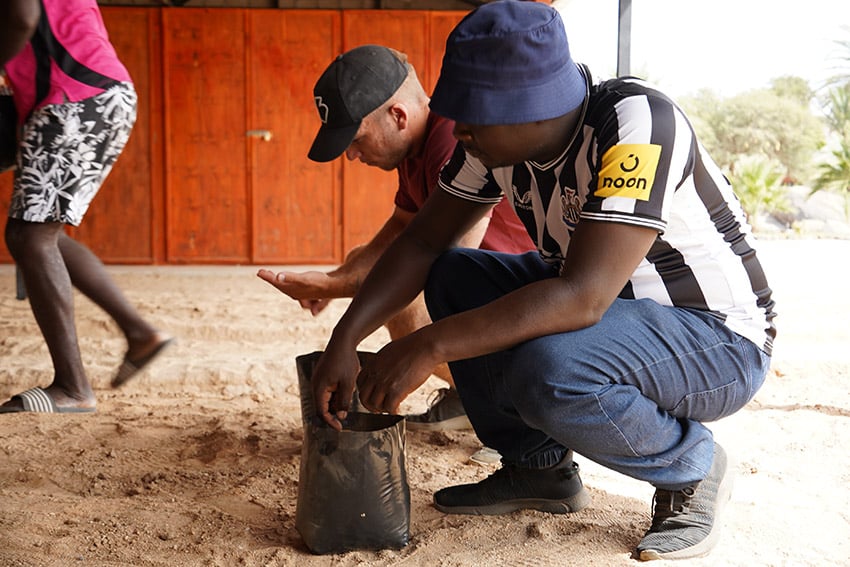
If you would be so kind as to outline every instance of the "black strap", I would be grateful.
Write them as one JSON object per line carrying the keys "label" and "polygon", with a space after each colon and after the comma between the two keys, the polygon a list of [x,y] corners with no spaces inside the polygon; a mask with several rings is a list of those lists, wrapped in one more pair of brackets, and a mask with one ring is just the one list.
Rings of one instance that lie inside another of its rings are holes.
{"label": "black strap", "polygon": [[42,101],[49,93],[50,81],[51,59],[55,61],[61,70],[70,77],[84,84],[105,90],[119,83],[119,81],[101,74],[76,61],[52,33],[43,2],[41,2],[41,14],[37,29],[31,40],[37,62],[36,77],[36,104]]}

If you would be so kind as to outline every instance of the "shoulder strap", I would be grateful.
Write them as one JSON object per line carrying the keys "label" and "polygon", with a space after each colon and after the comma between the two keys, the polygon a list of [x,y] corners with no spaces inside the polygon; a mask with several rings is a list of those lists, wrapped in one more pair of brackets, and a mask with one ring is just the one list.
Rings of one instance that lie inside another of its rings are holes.
{"label": "shoulder strap", "polygon": [[49,92],[50,80],[50,59],[54,60],[62,71],[72,78],[84,84],[106,90],[119,82],[89,68],[75,60],[53,34],[47,16],[43,3],[41,2],[41,14],[37,29],[31,40],[37,62],[36,79],[36,104],[44,99]]}

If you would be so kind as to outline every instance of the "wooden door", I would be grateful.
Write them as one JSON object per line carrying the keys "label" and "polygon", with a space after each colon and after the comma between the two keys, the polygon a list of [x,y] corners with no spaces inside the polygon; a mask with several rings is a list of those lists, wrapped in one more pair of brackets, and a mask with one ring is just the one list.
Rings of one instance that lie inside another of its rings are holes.
{"label": "wooden door", "polygon": [[250,202],[247,181],[245,22],[245,10],[237,9],[170,8],[163,11],[163,66],[164,88],[167,259],[169,263],[246,263],[250,261]]}
{"label": "wooden door", "polygon": [[248,139],[250,182],[252,198],[252,262],[257,263],[332,263],[339,260],[341,253],[341,223],[340,214],[341,168],[339,161],[329,164],[318,164],[308,159],[307,154],[320,124],[312,94],[314,83],[340,49],[340,13],[336,11],[253,10],[248,12],[248,98],[249,102]]}

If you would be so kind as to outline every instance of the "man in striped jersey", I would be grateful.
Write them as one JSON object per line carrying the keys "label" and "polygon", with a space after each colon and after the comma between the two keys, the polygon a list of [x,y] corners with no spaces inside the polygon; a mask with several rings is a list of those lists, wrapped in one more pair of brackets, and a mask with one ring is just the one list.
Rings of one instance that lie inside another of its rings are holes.
{"label": "man in striped jersey", "polygon": [[[430,108],[456,122],[454,135],[462,144],[440,174],[440,188],[375,266],[335,330],[314,375],[319,411],[332,426],[343,414],[356,378],[363,404],[375,411],[391,411],[425,379],[436,362],[449,361],[461,399],[480,440],[502,453],[503,467],[482,482],[443,489],[434,494],[434,506],[447,513],[501,514],[525,508],[561,513],[575,511],[588,504],[571,451],[655,487],[653,521],[637,548],[640,559],[695,557],[707,553],[717,541],[717,510],[728,498],[731,484],[725,453],[704,424],[742,409],[766,379],[774,335],[774,304],[742,209],[725,177],[699,144],[685,115],[669,98],[638,79],[626,78],[594,83],[588,69],[572,62],[562,21],[555,10],[539,3],[495,0],[468,14],[451,33]],[[452,247],[460,233],[502,198],[512,203],[539,251],[513,255]],[[424,289],[434,323],[383,348],[373,364],[356,373],[356,344],[420,290]]]}

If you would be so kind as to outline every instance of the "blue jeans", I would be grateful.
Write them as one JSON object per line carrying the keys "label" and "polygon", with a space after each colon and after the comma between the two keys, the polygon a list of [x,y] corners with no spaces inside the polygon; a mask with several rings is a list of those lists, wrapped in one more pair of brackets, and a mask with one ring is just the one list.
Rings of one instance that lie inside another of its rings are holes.
{"label": "blue jeans", "polygon": [[[558,463],[569,448],[608,468],[666,489],[678,489],[703,479],[711,468],[714,446],[712,432],[701,423],[730,415],[746,405],[764,381],[771,358],[750,341],[729,330],[719,319],[706,312],[660,305],[654,301],[617,299],[598,323],[585,329],[540,337],[496,353],[449,363],[457,389],[479,439],[501,453],[504,462],[537,469]],[[424,293],[433,321],[475,308],[534,281],[557,276],[557,269],[543,262],[536,252],[515,255],[472,249],[453,249],[440,256],[432,267]]]}

